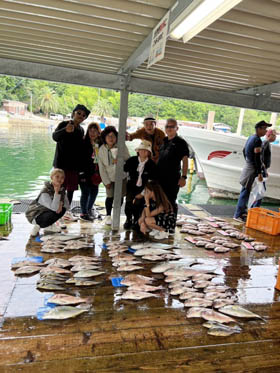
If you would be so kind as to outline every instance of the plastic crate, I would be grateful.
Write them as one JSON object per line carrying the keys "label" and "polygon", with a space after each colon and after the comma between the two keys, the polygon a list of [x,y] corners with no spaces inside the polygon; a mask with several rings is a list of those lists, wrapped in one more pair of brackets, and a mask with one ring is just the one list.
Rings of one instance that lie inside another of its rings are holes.
{"label": "plastic crate", "polygon": [[0,225],[4,225],[10,222],[11,220],[12,213],[13,207],[13,205],[9,203],[0,203]]}
{"label": "plastic crate", "polygon": [[246,223],[246,227],[255,229],[266,233],[272,235],[276,235],[280,234],[280,214],[277,212],[262,208],[259,208],[255,207],[257,208],[252,208],[248,210],[248,214]]}

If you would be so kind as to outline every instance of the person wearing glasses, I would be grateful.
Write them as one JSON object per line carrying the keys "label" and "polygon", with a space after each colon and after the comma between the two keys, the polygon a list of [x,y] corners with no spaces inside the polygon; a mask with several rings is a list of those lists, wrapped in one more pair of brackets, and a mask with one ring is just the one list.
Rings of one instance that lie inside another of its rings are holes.
{"label": "person wearing glasses", "polygon": [[[58,168],[63,170],[65,174],[64,187],[67,193],[68,199],[70,206],[73,198],[74,191],[78,190],[79,176],[79,171],[81,168],[81,161],[83,145],[84,131],[80,124],[89,116],[90,112],[84,105],[78,104],[74,109],[71,116],[71,120],[61,122],[54,131],[52,136],[54,141],[57,142],[53,164],[54,168]],[[78,220],[69,211],[64,215],[64,219],[70,221],[74,221]]]}
{"label": "person wearing glasses", "polygon": [[[176,217],[178,209],[176,202],[178,192],[180,188],[186,185],[188,167],[189,149],[187,142],[177,134],[178,128],[177,120],[171,118],[167,120],[165,127],[166,136],[160,149],[159,154],[159,159],[157,165],[157,177],[160,184],[172,206]],[[170,230],[169,233],[175,233]],[[180,167],[182,162],[182,168]]]}
{"label": "person wearing glasses", "polygon": [[250,194],[256,176],[260,182],[263,181],[263,174],[265,171],[264,166],[262,160],[262,142],[261,137],[266,136],[267,128],[273,125],[262,120],[255,125],[256,133],[248,138],[244,148],[243,152],[246,162],[244,167],[241,173],[240,182],[242,186],[237,205],[234,215],[234,220],[241,222],[246,222],[246,217],[247,205],[249,200]]}
{"label": "person wearing glasses", "polygon": [[151,159],[155,162],[157,163],[159,155],[159,150],[162,144],[163,144],[163,140],[165,136],[164,132],[160,129],[156,127],[156,122],[155,118],[149,116],[145,118],[143,122],[144,126],[135,132],[130,134],[127,134],[127,140],[131,141],[135,139],[147,140],[148,141],[152,144],[152,152]]}

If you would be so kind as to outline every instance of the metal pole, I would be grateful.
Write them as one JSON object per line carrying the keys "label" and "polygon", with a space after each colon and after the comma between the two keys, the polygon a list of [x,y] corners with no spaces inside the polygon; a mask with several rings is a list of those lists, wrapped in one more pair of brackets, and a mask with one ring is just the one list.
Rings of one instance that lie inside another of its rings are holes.
{"label": "metal pole", "polygon": [[118,142],[117,144],[118,148],[117,162],[116,169],[115,181],[114,200],[113,214],[112,229],[118,231],[120,224],[121,202],[122,196],[123,167],[124,161],[124,154],[126,133],[126,129],[128,110],[128,91],[122,88],[120,98],[120,112],[119,119]]}
{"label": "metal pole", "polygon": [[272,124],[272,128],[274,128],[275,130],[276,124],[278,113],[271,113],[270,123]]}
{"label": "metal pole", "polygon": [[241,108],[240,111],[240,113],[238,122],[237,131],[236,130],[237,135],[241,136],[242,129],[243,125],[243,121],[245,112],[245,108]]}

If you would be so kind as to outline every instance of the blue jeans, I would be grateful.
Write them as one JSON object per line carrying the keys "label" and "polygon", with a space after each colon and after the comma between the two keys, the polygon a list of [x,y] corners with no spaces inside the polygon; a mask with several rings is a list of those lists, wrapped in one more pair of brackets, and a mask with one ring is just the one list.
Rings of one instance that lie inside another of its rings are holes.
{"label": "blue jeans", "polygon": [[242,216],[242,214],[246,212],[248,202],[250,194],[250,190],[244,187],[242,187],[238,201],[236,209],[234,214],[234,218],[238,218]]}
{"label": "blue jeans", "polygon": [[80,204],[81,208],[81,212],[83,215],[86,214],[90,213],[97,196],[98,192],[98,186],[96,185],[89,185],[85,182],[81,182],[80,184],[81,192]]}

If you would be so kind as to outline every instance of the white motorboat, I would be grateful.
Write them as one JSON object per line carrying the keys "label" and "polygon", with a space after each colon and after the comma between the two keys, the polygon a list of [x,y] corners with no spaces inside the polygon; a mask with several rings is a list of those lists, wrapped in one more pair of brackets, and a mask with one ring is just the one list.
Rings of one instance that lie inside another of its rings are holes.
{"label": "white motorboat", "polygon": [[[220,197],[237,198],[241,188],[239,181],[242,169],[244,166],[245,162],[242,150],[248,138],[230,133],[224,133],[189,127],[180,127],[179,131],[179,135],[183,137],[191,146],[195,153],[196,160],[200,165],[203,171],[209,191],[210,195],[216,197]],[[272,158],[270,170],[268,170],[269,176],[267,183],[267,188],[266,197],[273,199],[280,200],[280,145],[272,145]]]}

